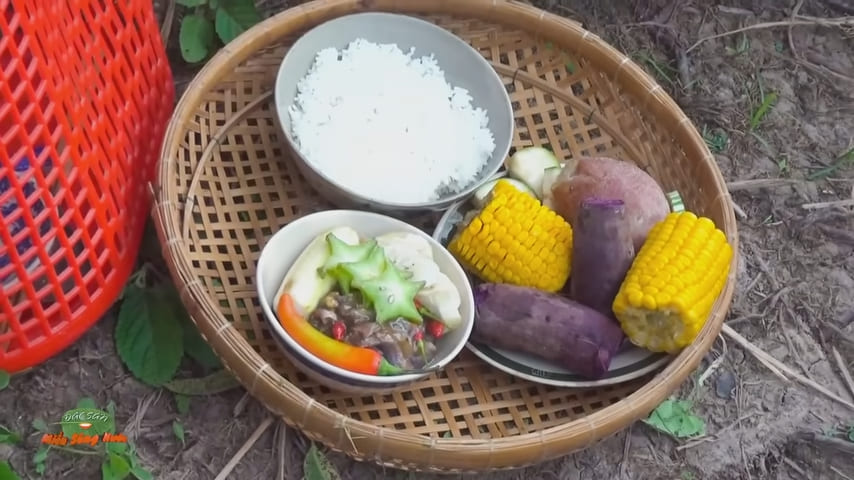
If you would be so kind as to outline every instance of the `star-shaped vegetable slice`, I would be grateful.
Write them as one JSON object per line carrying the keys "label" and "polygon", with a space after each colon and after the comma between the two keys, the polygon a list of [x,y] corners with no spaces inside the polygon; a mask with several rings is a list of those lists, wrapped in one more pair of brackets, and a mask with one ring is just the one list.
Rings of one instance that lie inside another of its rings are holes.
{"label": "star-shaped vegetable slice", "polygon": [[419,312],[415,303],[415,296],[424,285],[423,281],[415,282],[406,278],[402,272],[392,264],[388,262],[386,267],[379,276],[353,282],[353,286],[361,291],[362,295],[373,307],[376,313],[376,321],[382,324],[400,317],[404,318],[416,324],[423,324],[423,319]]}
{"label": "star-shaped vegetable slice", "polygon": [[346,275],[342,275],[338,267],[342,264],[347,263],[357,262],[367,257],[377,245],[376,241],[372,240],[367,242],[351,245],[343,241],[333,234],[329,233],[326,238],[330,251],[330,255],[321,269],[321,273],[325,275],[332,275],[339,283],[344,293],[350,292],[350,283]]}
{"label": "star-shaped vegetable slice", "polygon": [[349,290],[351,285],[357,281],[363,281],[377,277],[383,272],[388,263],[384,250],[380,246],[376,245],[367,256],[359,261],[343,263],[339,264],[335,269],[335,274],[339,282]]}

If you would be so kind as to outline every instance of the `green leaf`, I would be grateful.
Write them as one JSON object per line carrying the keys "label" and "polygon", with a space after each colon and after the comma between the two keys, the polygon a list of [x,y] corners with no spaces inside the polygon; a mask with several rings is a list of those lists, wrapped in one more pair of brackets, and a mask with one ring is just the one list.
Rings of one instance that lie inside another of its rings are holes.
{"label": "green leaf", "polygon": [[0,369],[0,390],[2,390],[8,387],[10,382],[10,375],[7,371]]}
{"label": "green leaf", "polygon": [[47,456],[50,446],[42,444],[36,452],[33,457],[33,463],[35,467],[36,472],[41,475],[45,472]]}
{"label": "green leaf", "polygon": [[208,19],[198,14],[192,14],[184,17],[181,24],[179,35],[179,43],[182,55],[185,61],[192,63],[196,63],[203,60],[207,57],[213,46],[215,38],[214,30],[212,22]]}
{"label": "green leaf", "polygon": [[340,476],[326,456],[312,442],[312,444],[304,460],[304,480],[340,480]]}
{"label": "green leaf", "polygon": [[40,418],[37,418],[32,421],[32,426],[36,431],[40,432],[45,433],[49,432],[49,428],[44,420]]}
{"label": "green leaf", "polygon": [[673,417],[674,413],[674,401],[669,399],[661,403],[654,411],[663,419],[667,419]]}
{"label": "green leaf", "polygon": [[103,480],[123,480],[130,474],[131,468],[127,460],[122,456],[114,453],[110,453],[107,460],[106,459],[102,465],[102,476]]}
{"label": "green leaf", "polygon": [[118,353],[125,364],[138,379],[152,386],[160,386],[173,378],[180,364],[183,353],[182,329],[175,317],[162,286],[144,290],[134,286],[128,292],[120,307],[115,335]]}
{"label": "green leaf", "polygon": [[703,420],[696,416],[689,414],[683,417],[682,424],[677,432],[677,436],[681,438],[705,434],[705,424]]}
{"label": "green leaf", "polygon": [[138,480],[153,480],[153,476],[150,472],[145,469],[141,467],[135,467],[131,469],[131,474]]}
{"label": "green leaf", "polygon": [[123,442],[105,442],[105,448],[108,453],[120,455],[125,455],[128,451],[128,444]]}
{"label": "green leaf", "polygon": [[174,393],[191,396],[211,395],[227,391],[240,386],[240,384],[228,371],[223,369],[204,377],[199,378],[177,379],[166,382],[163,386]]}
{"label": "green leaf", "polygon": [[657,429],[674,437],[681,438],[705,434],[705,424],[702,419],[692,414],[691,410],[693,406],[691,402],[686,400],[672,400],[668,399],[659,405],[644,422]]}
{"label": "green leaf", "polygon": [[180,415],[184,415],[189,412],[190,404],[190,397],[180,394],[175,394],[176,409]]}
{"label": "green leaf", "polygon": [[683,422],[683,415],[675,415],[668,418],[664,419],[664,423],[665,431],[673,435],[678,436],[677,432],[681,429]]}
{"label": "green leaf", "polygon": [[5,427],[0,426],[0,444],[12,444],[12,445],[20,443],[21,439],[21,436]]}
{"label": "green leaf", "polygon": [[849,441],[854,442],[854,426],[851,426],[848,431],[848,432],[847,436]]}
{"label": "green leaf", "polygon": [[196,7],[204,5],[209,2],[207,1],[209,0],[177,0],[177,4],[187,7]]}
{"label": "green leaf", "polygon": [[215,24],[216,32],[220,39],[226,44],[232,41],[238,36],[261,20],[260,16],[252,0],[234,0],[216,8]]}
{"label": "green leaf", "polygon": [[20,480],[20,478],[12,469],[10,464],[6,461],[0,461],[0,480]]}
{"label": "green leaf", "polygon": [[77,403],[76,408],[89,408],[94,409],[98,408],[96,403],[92,398],[86,397],[82,397]]}
{"label": "green leaf", "polygon": [[185,431],[182,423],[176,420],[172,422],[172,429],[175,436],[180,440],[182,444],[185,444]]}
{"label": "green leaf", "polygon": [[[188,315],[181,315],[184,338],[184,350],[186,354],[204,368],[211,369],[221,368],[222,364],[207,342],[202,337],[196,325],[190,320]],[[184,307],[179,301],[175,308],[179,308],[184,313]]]}

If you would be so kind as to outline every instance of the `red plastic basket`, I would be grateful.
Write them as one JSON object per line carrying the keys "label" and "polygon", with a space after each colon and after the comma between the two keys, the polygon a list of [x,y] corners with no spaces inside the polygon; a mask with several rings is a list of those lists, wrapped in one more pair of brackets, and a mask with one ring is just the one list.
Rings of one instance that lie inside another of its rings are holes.
{"label": "red plastic basket", "polygon": [[134,265],[149,209],[148,182],[152,179],[164,131],[173,105],[174,86],[151,0],[98,1],[94,0],[0,0],[0,369],[16,372],[36,365],[67,347],[100,318],[117,298]]}

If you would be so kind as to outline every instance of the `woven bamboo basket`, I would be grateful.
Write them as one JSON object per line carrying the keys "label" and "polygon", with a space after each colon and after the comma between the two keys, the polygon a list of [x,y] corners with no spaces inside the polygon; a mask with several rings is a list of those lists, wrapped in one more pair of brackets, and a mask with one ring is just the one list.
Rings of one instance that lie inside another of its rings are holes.
{"label": "woven bamboo basket", "polygon": [[[290,157],[276,119],[271,93],[279,62],[296,37],[315,25],[342,15],[364,11],[384,11],[411,14],[431,21],[462,37],[489,60],[506,83],[515,111],[514,147],[549,144],[559,156],[604,155],[621,157],[642,166],[668,190],[680,190],[687,208],[713,219],[737,250],[736,224],[725,182],[705,144],[691,122],[665,92],[633,62],[576,23],[520,3],[498,0],[332,0],[306,3],[269,18],[228,45],[203,68],[180,100],[167,131],[156,185],[154,215],[170,271],[185,304],[207,341],[249,392],[283,420],[312,439],[356,458],[403,469],[448,472],[485,471],[525,466],[575,452],[617,432],[648,413],[673,392],[698,365],[719,332],[733,293],[737,256],[733,258],[728,282],[699,338],[658,372],[615,386],[581,389],[555,388],[518,379],[491,368],[466,350],[445,370],[394,394],[357,396],[322,388],[288,363],[264,323],[254,287],[255,263],[266,240],[281,227],[300,216],[331,207],[304,183]],[[411,221],[431,234],[437,215],[427,215]]]}

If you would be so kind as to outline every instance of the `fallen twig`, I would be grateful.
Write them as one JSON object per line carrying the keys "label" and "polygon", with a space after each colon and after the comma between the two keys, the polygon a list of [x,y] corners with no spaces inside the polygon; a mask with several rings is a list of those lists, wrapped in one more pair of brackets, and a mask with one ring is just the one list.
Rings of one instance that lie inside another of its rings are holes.
{"label": "fallen twig", "polygon": [[815,390],[829,398],[854,411],[854,403],[847,401],[820,384],[800,374],[773,357],[746,339],[725,323],[722,328],[722,332],[727,334],[773,372],[788,382],[790,377]]}
{"label": "fallen twig", "polygon": [[746,220],[748,219],[748,215],[747,214],[738,204],[733,201],[731,201],[734,211],[742,220]]}
{"label": "fallen twig", "polygon": [[229,476],[231,472],[237,465],[243,457],[259,439],[272,424],[275,418],[268,416],[261,423],[237,452],[215,478],[215,480],[224,480]]}
{"label": "fallen twig", "polygon": [[727,344],[725,339],[722,335],[719,336],[722,346],[721,351],[719,355],[699,377],[697,381],[698,386],[700,387],[704,386],[705,382],[720,366],[724,360],[727,352]]}
{"label": "fallen twig", "polygon": [[676,451],[680,451],[696,447],[704,443],[718,439],[721,435],[730,430],[744,420],[749,418],[754,415],[751,413],[739,417],[734,421],[714,434],[701,437],[676,447]]}
{"label": "fallen twig", "polygon": [[811,432],[800,435],[801,441],[809,441],[813,443],[818,444],[824,447],[833,449],[850,455],[854,455],[854,443],[844,440],[824,435],[821,435]]}
{"label": "fallen twig", "polygon": [[847,199],[843,200],[803,204],[802,207],[804,209],[810,210],[833,207],[845,207],[854,206],[854,199]]}
{"label": "fallen twig", "polygon": [[629,454],[631,447],[632,426],[630,425],[626,430],[626,435],[624,443],[623,453],[623,457],[620,466],[620,478],[628,478],[627,471],[628,468]]}
{"label": "fallen twig", "polygon": [[729,182],[727,184],[727,189],[731,192],[764,188],[771,188],[801,183],[799,180],[785,179],[753,179],[751,180],[744,180]]}
{"label": "fallen twig", "polygon": [[787,457],[783,457],[782,460],[785,463],[791,468],[801,475],[803,479],[804,478],[808,478],[805,471],[793,461]]}
{"label": "fallen twig", "polygon": [[277,425],[276,434],[276,441],[274,447],[278,465],[278,480],[286,480],[291,478],[291,474],[287,459],[288,426],[283,421],[279,421]]}
{"label": "fallen twig", "polygon": [[853,399],[854,397],[854,379],[841,355],[835,347],[832,348],[832,353],[837,363],[845,382],[849,389]]}
{"label": "fallen twig", "polygon": [[841,471],[834,466],[832,465],[828,468],[832,471],[838,475],[844,480],[854,480],[854,479]]}
{"label": "fallen twig", "polygon": [[161,28],[161,37],[164,46],[168,46],[169,40],[175,17],[177,3],[176,0],[169,0],[164,16]]}
{"label": "fallen twig", "polygon": [[245,392],[244,394],[235,405],[233,409],[233,416],[238,417],[245,409],[247,405],[250,398],[249,392]]}
{"label": "fallen twig", "polygon": [[148,410],[152,405],[158,401],[162,393],[162,389],[157,391],[150,393],[139,405],[135,413],[128,422],[124,432],[127,437],[131,439],[135,439],[141,426],[142,421]]}
{"label": "fallen twig", "polygon": [[854,24],[854,16],[825,19],[825,18],[802,16],[798,15],[793,19],[782,21],[768,22],[764,22],[717,34],[705,37],[698,40],[686,50],[686,54],[690,52],[706,41],[733,35],[744,32],[754,30],[785,27],[803,25],[812,26],[835,27],[842,27]]}

